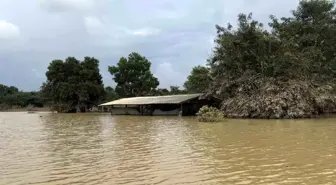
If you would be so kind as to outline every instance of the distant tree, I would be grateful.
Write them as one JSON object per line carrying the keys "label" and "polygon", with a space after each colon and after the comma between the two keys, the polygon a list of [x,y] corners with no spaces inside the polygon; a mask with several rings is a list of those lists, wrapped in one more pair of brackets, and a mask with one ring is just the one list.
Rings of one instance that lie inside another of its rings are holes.
{"label": "distant tree", "polygon": [[208,67],[200,66],[195,66],[192,70],[190,75],[188,76],[187,80],[184,84],[184,88],[185,88],[187,92],[192,93],[199,93],[206,92],[208,89],[212,81],[211,75],[210,74],[210,70]]}
{"label": "distant tree", "polygon": [[179,88],[181,87],[177,86],[170,86],[170,94],[179,94],[180,93],[180,89]]}
{"label": "distant tree", "polygon": [[175,95],[180,94],[186,94],[187,93],[186,90],[181,90],[179,86],[170,86],[170,89],[169,94]]}
{"label": "distant tree", "polygon": [[44,98],[42,97],[40,92],[27,92],[19,91],[17,87],[12,86],[8,86],[0,84],[0,110],[3,110],[11,108],[22,108],[26,107],[30,105],[34,107],[43,107],[45,103],[46,102]]}
{"label": "distant tree", "polygon": [[1,84],[0,85],[0,96],[3,96],[13,94],[18,92],[19,91],[17,87],[12,86],[8,86]]}
{"label": "distant tree", "polygon": [[158,91],[160,95],[168,95],[170,93],[168,89],[164,88],[160,88],[156,90]]}
{"label": "distant tree", "polygon": [[118,99],[118,95],[112,87],[108,86],[106,87],[105,88],[105,92],[104,101],[112,101]]}
{"label": "distant tree", "polygon": [[170,93],[168,89],[164,88],[160,88],[153,90],[153,92],[149,95],[158,96],[169,95]]}
{"label": "distant tree", "polygon": [[108,66],[108,70],[113,77],[113,79],[117,84],[115,90],[119,96],[124,97],[129,97],[149,95],[158,87],[159,83],[158,78],[154,77],[150,70],[151,62],[145,57],[137,53],[133,52],[134,53],[129,54],[128,58],[121,57],[119,61],[116,66]]}
{"label": "distant tree", "polygon": [[61,60],[55,60],[51,62],[46,73],[47,81],[42,86],[42,91],[52,102],[53,106],[57,111],[64,112],[74,112],[78,108],[83,111],[97,104],[103,97],[104,93],[104,89],[103,85],[102,78],[99,71],[99,62],[97,59],[89,57],[85,57],[83,61],[80,61],[73,57],[68,57],[64,62]]}
{"label": "distant tree", "polygon": [[81,89],[80,87],[79,101],[83,108],[84,106],[88,108],[97,105],[103,97],[104,93],[104,87],[102,77],[100,73],[99,66],[99,61],[96,59],[92,57],[85,57],[83,61],[81,63],[81,69],[80,74],[81,78],[80,83]]}

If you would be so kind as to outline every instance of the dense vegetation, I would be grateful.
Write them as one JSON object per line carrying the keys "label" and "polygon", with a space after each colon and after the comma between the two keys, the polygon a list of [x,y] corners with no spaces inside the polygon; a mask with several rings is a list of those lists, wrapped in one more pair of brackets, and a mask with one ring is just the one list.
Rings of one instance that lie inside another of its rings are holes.
{"label": "dense vegetation", "polygon": [[109,66],[108,71],[114,76],[113,79],[117,84],[115,90],[121,97],[131,97],[148,95],[152,92],[158,87],[159,83],[158,78],[154,77],[150,70],[151,62],[145,57],[137,53],[133,52],[134,53],[129,54],[128,58],[121,57],[119,61],[116,66]]}
{"label": "dense vegetation", "polygon": [[125,57],[121,57],[115,66],[109,66],[108,70],[116,83],[116,88],[104,87],[99,70],[99,60],[86,56],[82,62],[70,56],[65,61],[55,60],[51,62],[46,73],[47,81],[42,86],[42,91],[29,93],[20,92],[14,87],[1,87],[0,98],[2,105],[15,105],[23,107],[32,104],[36,106],[41,106],[50,99],[50,105],[59,111],[64,112],[85,111],[89,108],[99,103],[125,97],[152,95],[163,95],[206,92],[207,95],[214,95],[223,99],[221,110],[225,117],[246,118],[299,118],[310,117],[325,113],[336,113],[336,82],[336,11],[334,2],[327,0],[302,0],[289,17],[278,18],[271,16],[267,27],[253,19],[252,15],[238,14],[237,26],[229,25],[225,27],[216,25],[217,35],[212,55],[207,62],[207,66],[197,66],[193,68],[182,89],[177,86],[171,86],[170,89],[159,88],[159,80],[150,72],[151,63],[146,57],[134,52]]}
{"label": "dense vegetation", "polygon": [[46,101],[43,97],[42,97],[40,92],[26,92],[18,91],[20,90],[16,87],[12,86],[7,86],[0,84],[0,110],[6,110],[12,108],[18,108],[29,107],[43,107]]}
{"label": "dense vegetation", "polygon": [[292,16],[279,19],[270,15],[269,30],[265,29],[262,24],[252,18],[252,14],[246,15],[242,14],[238,15],[238,25],[235,29],[230,24],[226,27],[216,26],[217,32],[216,46],[211,57],[208,62],[215,82],[210,93],[221,96],[224,100],[221,108],[227,117],[259,118],[296,118],[309,117],[323,113],[336,112],[335,86],[336,68],[336,10],[333,2],[326,0],[312,0],[308,1],[301,1],[296,10],[292,11]]}
{"label": "dense vegetation", "polygon": [[204,92],[208,90],[209,86],[210,83],[211,85],[212,79],[212,78],[210,74],[210,68],[203,66],[195,66],[192,70],[190,75],[188,76],[187,80],[184,84],[184,87],[187,92],[194,93]]}
{"label": "dense vegetation", "polygon": [[99,62],[97,59],[89,57],[85,57],[83,61],[80,61],[73,57],[69,57],[64,60],[66,61],[59,60],[55,60],[51,62],[46,73],[47,81],[42,86],[42,91],[46,97],[47,97],[51,100],[52,108],[57,111],[62,112],[74,112],[79,111],[84,112],[95,105],[96,105],[103,99],[104,95],[104,88],[102,78],[100,74],[99,67]]}
{"label": "dense vegetation", "polygon": [[[188,91],[177,86],[170,86],[170,90],[163,88],[158,88],[159,82],[157,78],[150,72],[151,62],[143,56],[137,53],[133,52],[126,58],[122,57],[115,66],[109,66],[108,69],[116,83],[115,89],[109,86],[104,87],[101,75],[99,69],[99,61],[91,57],[85,57],[82,62],[73,57],[69,57],[64,60],[53,60],[49,65],[46,73],[47,81],[41,85],[41,92],[21,92],[15,87],[0,86],[0,110],[4,110],[14,108],[24,108],[29,106],[36,107],[48,106],[51,110],[55,110],[59,112],[84,112],[100,103],[126,97],[153,95],[166,95],[187,93]],[[201,74],[197,70],[189,76],[192,81],[203,77],[193,77]],[[196,92],[192,85],[189,85],[191,92]],[[204,67],[197,67],[201,69]],[[192,84],[192,82],[187,83]]]}
{"label": "dense vegetation", "polygon": [[216,108],[214,107],[204,106],[202,107],[201,107],[197,114],[198,121],[203,122],[219,122],[224,120],[224,116],[223,112]]}

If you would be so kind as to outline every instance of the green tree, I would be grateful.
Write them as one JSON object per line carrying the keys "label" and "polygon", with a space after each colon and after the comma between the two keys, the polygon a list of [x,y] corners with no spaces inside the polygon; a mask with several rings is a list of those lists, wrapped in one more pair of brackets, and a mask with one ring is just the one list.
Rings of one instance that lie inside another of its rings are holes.
{"label": "green tree", "polygon": [[181,91],[179,86],[170,86],[170,94],[176,95],[174,94],[180,94],[180,90]]}
{"label": "green tree", "polygon": [[0,96],[4,96],[12,94],[19,92],[18,88],[13,86],[8,86],[1,84],[0,85]]}
{"label": "green tree", "polygon": [[154,77],[150,70],[151,62],[145,57],[137,53],[133,52],[133,53],[129,54],[128,58],[121,57],[119,61],[116,66],[108,66],[108,70],[113,77],[113,79],[117,84],[115,90],[119,96],[123,97],[127,97],[142,96],[149,95],[158,87],[159,83],[158,78]]}
{"label": "green tree", "polygon": [[118,95],[112,87],[108,86],[106,87],[105,88],[105,94],[104,101],[112,101],[118,99]]}
{"label": "green tree", "polygon": [[211,67],[212,77],[221,77],[225,76],[233,79],[249,75],[260,74],[267,76],[274,76],[276,75],[273,70],[273,63],[275,59],[275,54],[278,49],[280,43],[278,43],[276,39],[264,29],[262,24],[252,19],[252,14],[247,15],[243,14],[239,14],[238,19],[238,29],[234,31],[232,25],[229,24],[226,28],[216,25],[217,33],[216,44],[213,55],[209,61],[209,66]]}
{"label": "green tree", "polygon": [[170,89],[169,94],[173,95],[182,94],[186,94],[187,93],[186,90],[181,90],[179,86],[170,86]]}
{"label": "green tree", "polygon": [[286,68],[287,70],[292,69],[291,72],[306,79],[310,79],[320,81],[333,80],[336,76],[336,67],[335,58],[336,40],[334,36],[336,33],[336,13],[334,1],[324,0],[305,0],[300,2],[296,10],[291,11],[294,14],[290,17],[284,17],[279,20],[273,16],[270,17],[272,21],[269,25],[273,28],[273,34],[277,40],[282,40],[281,51],[285,52],[286,61],[293,60]]}
{"label": "green tree", "polygon": [[98,104],[99,101],[103,98],[104,92],[104,88],[101,76],[99,70],[99,62],[97,59],[90,57],[85,57],[83,61],[80,61],[73,57],[68,57],[64,62],[61,60],[55,60],[51,62],[46,73],[47,81],[42,86],[42,91],[52,102],[53,108],[60,112],[74,112],[79,108],[82,112],[91,107]]}
{"label": "green tree", "polygon": [[269,24],[270,30],[265,29],[261,23],[252,19],[252,15],[239,14],[236,30],[230,24],[226,27],[216,25],[217,35],[212,55],[208,61],[212,77],[214,82],[209,91],[223,98],[222,109],[227,117],[288,118],[297,118],[308,117],[319,113],[332,112],[336,111],[335,84],[336,74],[336,37],[336,12],[334,2],[327,0],[302,0],[296,10],[292,10],[292,16],[279,18],[271,15]]}
{"label": "green tree", "polygon": [[157,88],[159,89],[155,89],[150,95],[155,96],[160,96],[169,95],[170,93],[168,89],[164,88]]}
{"label": "green tree", "polygon": [[0,84],[0,110],[4,110],[12,108],[24,108],[28,106],[39,107],[43,107],[46,102],[46,100],[42,97],[40,92],[25,92],[21,91],[16,87],[12,86],[8,86]]}
{"label": "green tree", "polygon": [[202,66],[195,66],[192,70],[190,75],[188,76],[187,80],[184,84],[184,87],[188,93],[202,93],[207,91],[212,81],[212,79],[210,74],[210,70],[208,67]]}
{"label": "green tree", "polygon": [[80,86],[79,101],[82,106],[80,107],[84,107],[89,108],[96,105],[100,102],[104,95],[104,87],[101,74],[100,75],[99,65],[99,61],[96,59],[92,57],[85,57],[83,61],[81,63],[81,68],[80,75],[81,77],[80,82]]}

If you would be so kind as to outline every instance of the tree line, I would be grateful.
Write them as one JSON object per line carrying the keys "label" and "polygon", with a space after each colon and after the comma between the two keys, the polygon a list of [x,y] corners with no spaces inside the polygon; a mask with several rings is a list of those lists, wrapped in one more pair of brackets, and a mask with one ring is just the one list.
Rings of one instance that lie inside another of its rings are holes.
{"label": "tree line", "polygon": [[45,102],[45,100],[43,96],[42,97],[40,92],[25,92],[21,91],[16,87],[12,86],[8,86],[0,84],[0,110],[6,110],[12,108],[19,108],[32,106],[35,107],[43,107]]}
{"label": "tree line", "polygon": [[169,90],[164,88],[159,88],[159,81],[152,73],[150,69],[151,63],[146,57],[142,56],[139,53],[133,52],[126,57],[121,57],[115,66],[108,66],[108,70],[116,84],[115,89],[109,86],[104,88],[102,77],[99,70],[99,60],[92,57],[86,57],[81,61],[73,57],[69,57],[64,60],[55,60],[51,62],[46,73],[47,81],[41,86],[41,92],[50,102],[52,108],[60,112],[85,112],[94,106],[106,101],[111,101],[119,98],[143,96],[166,95],[188,93],[205,92],[204,86],[196,87],[199,84],[193,84],[194,82],[200,83],[199,78],[210,76],[210,72],[207,67],[198,66],[193,69],[188,79],[185,83],[185,89],[181,89],[177,86],[171,86]]}
{"label": "tree line", "polygon": [[173,85],[168,88],[159,88],[159,81],[152,73],[150,69],[151,63],[146,57],[142,56],[139,53],[133,52],[126,57],[121,57],[115,66],[109,66],[108,70],[116,84],[114,88],[108,86],[104,86],[101,74],[99,68],[99,60],[93,57],[86,57],[82,60],[79,60],[74,57],[68,57],[64,60],[54,60],[49,64],[46,74],[46,81],[43,83],[39,92],[23,92],[12,86],[8,87],[4,85],[0,86],[0,101],[1,103],[0,110],[5,110],[11,108],[21,108],[29,106],[36,107],[40,107],[47,106],[54,110],[61,112],[85,112],[101,103],[114,100],[120,98],[142,96],[169,95],[191,93],[196,93],[205,92],[206,85],[210,83],[210,72],[208,67],[202,66],[198,66],[194,67],[186,82],[182,88]]}
{"label": "tree line", "polygon": [[263,24],[253,19],[252,14],[238,14],[237,27],[230,24],[225,27],[217,25],[217,36],[215,41],[216,45],[208,62],[214,82],[211,93],[221,96],[223,100],[221,108],[226,117],[261,118],[296,118],[311,117],[317,115],[336,112],[336,93],[335,89],[336,65],[336,11],[334,2],[327,0],[302,0],[289,17],[277,18],[271,14],[267,30]]}
{"label": "tree line", "polygon": [[107,68],[116,84],[115,88],[104,87],[99,70],[99,60],[86,56],[82,62],[73,57],[69,57],[64,60],[55,60],[51,62],[46,73],[47,80],[42,86],[40,93],[58,110],[62,112],[84,111],[90,107],[99,103],[125,97],[205,92],[208,95],[214,95],[223,99],[221,109],[226,117],[255,118],[294,118],[309,117],[323,113],[336,112],[336,22],[336,9],[333,1],[325,0],[302,0],[290,16],[280,18],[270,15],[268,28],[253,18],[252,14],[239,14],[236,25],[229,24],[225,26],[216,25],[217,34],[211,56],[207,60],[207,66],[195,66],[181,89],[176,86],[172,86],[168,89],[159,88],[159,80],[150,72],[151,63],[146,57],[134,52],[125,57],[121,57],[117,64]]}

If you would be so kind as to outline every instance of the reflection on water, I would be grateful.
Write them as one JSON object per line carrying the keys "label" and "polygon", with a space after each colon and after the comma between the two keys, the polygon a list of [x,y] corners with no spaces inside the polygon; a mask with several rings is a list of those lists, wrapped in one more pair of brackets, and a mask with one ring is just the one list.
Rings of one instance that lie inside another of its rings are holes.
{"label": "reflection on water", "polygon": [[0,185],[42,184],[61,185],[128,184],[132,185],[145,184],[273,184],[336,184],[336,120],[328,119],[295,121],[291,120],[278,121],[262,120],[227,120],[226,122],[213,124],[199,123],[193,118],[169,117],[150,117],[114,116],[98,114],[54,114],[0,113]]}

